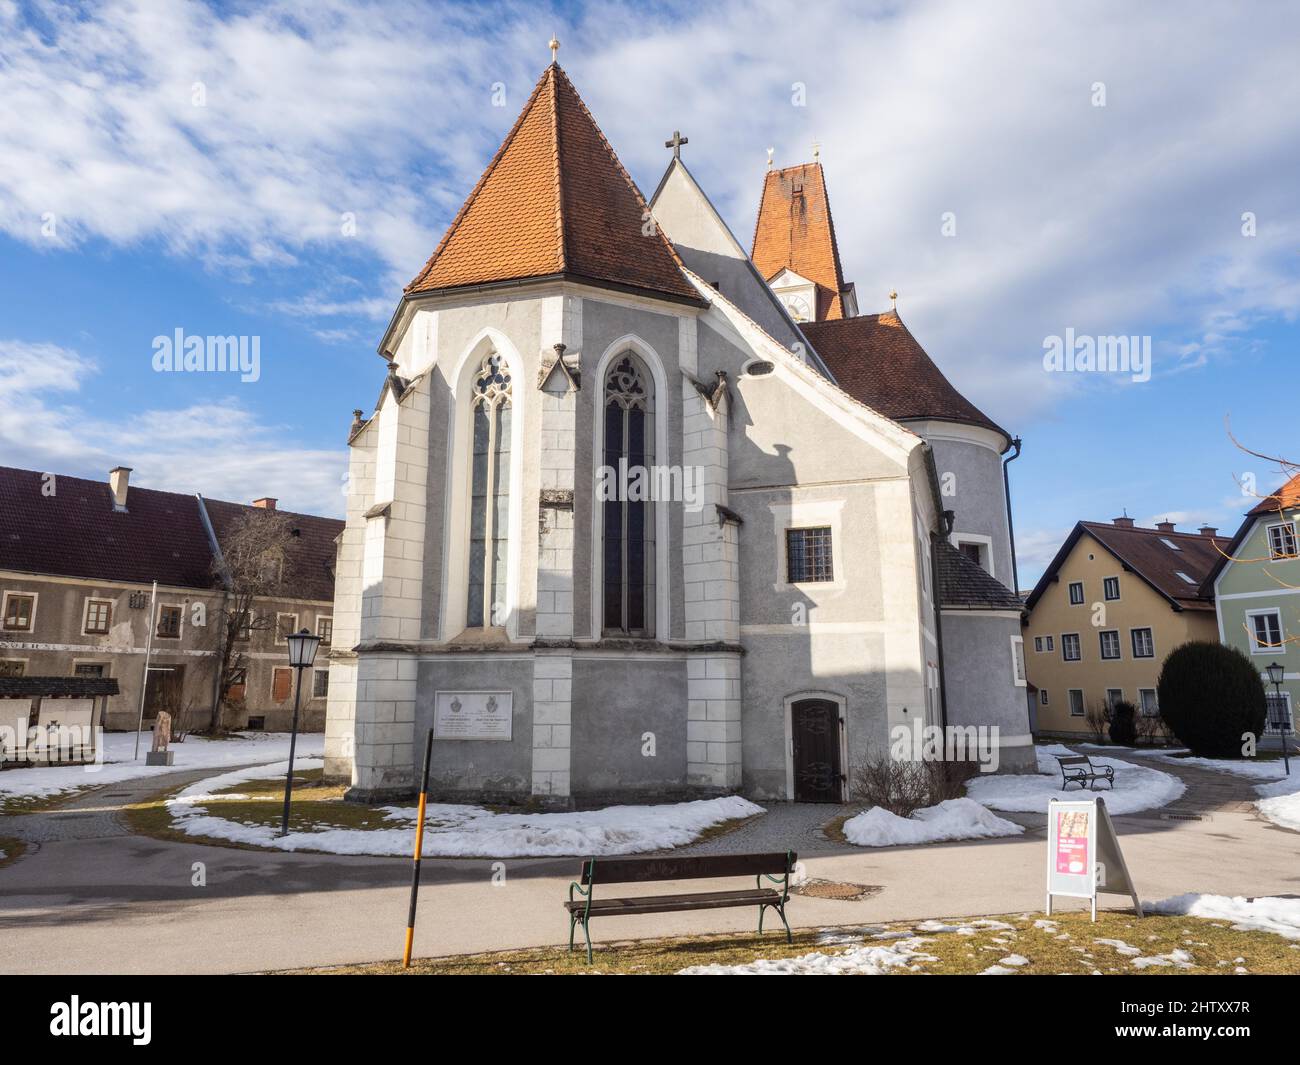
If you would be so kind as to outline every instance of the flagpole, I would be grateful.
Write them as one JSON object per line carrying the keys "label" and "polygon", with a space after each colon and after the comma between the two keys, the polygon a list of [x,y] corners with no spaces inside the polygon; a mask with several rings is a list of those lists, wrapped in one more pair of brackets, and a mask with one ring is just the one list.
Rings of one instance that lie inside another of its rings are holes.
{"label": "flagpole", "polygon": [[133,760],[138,760],[140,737],[142,730],[152,645],[155,622],[157,581],[153,580],[152,586],[149,615],[147,630],[146,655],[142,679],[139,708],[139,714],[135,744],[135,752]]}

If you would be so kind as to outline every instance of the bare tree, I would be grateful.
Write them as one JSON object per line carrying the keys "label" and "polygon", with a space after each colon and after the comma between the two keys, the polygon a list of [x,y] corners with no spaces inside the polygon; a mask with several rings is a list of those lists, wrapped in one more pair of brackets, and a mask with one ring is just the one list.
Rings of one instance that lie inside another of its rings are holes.
{"label": "bare tree", "polygon": [[1112,717],[1110,707],[1107,702],[1090,704],[1085,714],[1085,721],[1094,738],[1095,742],[1099,744],[1107,742],[1109,735],[1109,730]]}
{"label": "bare tree", "polygon": [[271,628],[275,623],[274,612],[262,612],[257,609],[258,600],[282,598],[286,595],[292,578],[294,548],[297,542],[293,535],[291,517],[274,511],[248,510],[234,521],[221,540],[221,557],[214,561],[214,571],[225,587],[226,595],[216,630],[220,643],[217,693],[208,727],[209,733],[221,730],[225,708],[233,702],[231,692],[246,675],[251,660],[242,648],[255,632]]}

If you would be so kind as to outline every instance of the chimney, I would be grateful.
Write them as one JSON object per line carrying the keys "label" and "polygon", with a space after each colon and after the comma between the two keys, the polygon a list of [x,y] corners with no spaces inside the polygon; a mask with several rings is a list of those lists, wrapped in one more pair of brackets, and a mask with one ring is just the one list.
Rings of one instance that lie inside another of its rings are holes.
{"label": "chimney", "polygon": [[1163,533],[1173,533],[1176,529],[1176,524],[1168,520],[1156,523],[1156,529]]}
{"label": "chimney", "polygon": [[113,506],[115,511],[122,512],[127,512],[127,499],[129,483],[129,474],[133,472],[131,468],[118,466],[109,471],[109,482],[113,498]]}
{"label": "chimney", "polygon": [[1199,528],[1199,535],[1207,537],[1215,537],[1217,534],[1217,527],[1203,526]]}
{"label": "chimney", "polygon": [[252,506],[274,511],[278,502],[277,498],[271,497],[262,497],[252,502]]}
{"label": "chimney", "polygon": [[1134,519],[1126,516],[1113,518],[1113,525],[1120,528],[1134,528]]}

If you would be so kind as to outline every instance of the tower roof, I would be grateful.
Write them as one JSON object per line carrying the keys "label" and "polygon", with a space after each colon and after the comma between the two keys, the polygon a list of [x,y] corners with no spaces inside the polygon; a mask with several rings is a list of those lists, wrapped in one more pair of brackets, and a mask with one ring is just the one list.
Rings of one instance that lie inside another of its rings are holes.
{"label": "tower roof", "polygon": [[786,267],[817,285],[816,320],[837,319],[844,317],[843,295],[849,287],[844,280],[823,171],[820,163],[814,162],[778,170],[769,170],[766,176],[757,218],[751,258],[760,272],[769,282]]}
{"label": "tower roof", "polygon": [[836,320],[803,324],[801,328],[831,370],[840,386],[853,397],[896,420],[930,419],[975,425],[995,431],[1009,440],[1009,435],[956,390],[906,327],[895,311]]}
{"label": "tower roof", "polygon": [[543,73],[516,122],[428,262],[405,290],[410,294],[542,277],[566,277],[698,304],[699,296],[682,273],[675,251],[656,227],[645,228],[650,215],[645,201],[563,70],[553,62]]}

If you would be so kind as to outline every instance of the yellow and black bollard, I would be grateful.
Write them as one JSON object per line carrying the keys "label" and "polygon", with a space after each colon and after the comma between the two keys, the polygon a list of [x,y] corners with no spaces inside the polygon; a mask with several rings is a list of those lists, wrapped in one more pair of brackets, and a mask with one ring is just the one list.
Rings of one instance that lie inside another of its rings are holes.
{"label": "yellow and black bollard", "polygon": [[431,727],[427,733],[417,820],[417,827],[414,847],[413,868],[410,898],[403,959],[403,968],[409,968],[412,953],[421,865],[423,835],[425,819],[428,783],[433,737],[433,731]]}

